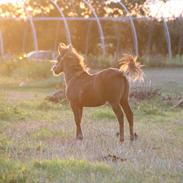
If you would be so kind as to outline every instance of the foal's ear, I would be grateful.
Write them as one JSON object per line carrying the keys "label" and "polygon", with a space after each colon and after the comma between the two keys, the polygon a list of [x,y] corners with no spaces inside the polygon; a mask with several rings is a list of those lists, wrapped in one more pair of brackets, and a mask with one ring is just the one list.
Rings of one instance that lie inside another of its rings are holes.
{"label": "foal's ear", "polygon": [[62,54],[63,50],[66,50],[67,48],[67,47],[64,43],[60,43],[58,47],[58,53],[61,54]]}
{"label": "foal's ear", "polygon": [[61,43],[60,42],[59,47],[64,48],[66,48],[67,47],[65,43]]}
{"label": "foal's ear", "polygon": [[67,47],[69,51],[72,51],[73,47],[71,43],[67,46]]}

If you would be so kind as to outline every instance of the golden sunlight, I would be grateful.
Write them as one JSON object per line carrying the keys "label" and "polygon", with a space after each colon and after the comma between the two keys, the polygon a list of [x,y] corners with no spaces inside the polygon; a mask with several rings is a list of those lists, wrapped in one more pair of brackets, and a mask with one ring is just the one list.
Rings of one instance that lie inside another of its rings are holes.
{"label": "golden sunlight", "polygon": [[[147,0],[145,4],[149,11],[149,15],[160,18],[161,17],[169,18],[183,16],[183,1],[181,0],[169,0],[166,2],[165,2],[158,0]],[[20,4],[26,1],[24,0],[0,0],[0,4],[12,3],[15,4]],[[80,8],[83,9],[85,9],[86,8],[83,2],[80,3]],[[112,2],[112,1],[117,3],[120,0],[108,0],[108,2]]]}
{"label": "golden sunlight", "polygon": [[17,3],[15,4],[19,3],[23,3],[25,1],[23,0],[0,0],[0,4],[11,3]]}
{"label": "golden sunlight", "polygon": [[157,0],[148,0],[146,4],[146,5],[149,9],[150,13],[151,16],[160,18],[161,17],[167,18],[178,17],[183,15],[183,1],[179,0],[170,0],[166,2],[161,1]]}

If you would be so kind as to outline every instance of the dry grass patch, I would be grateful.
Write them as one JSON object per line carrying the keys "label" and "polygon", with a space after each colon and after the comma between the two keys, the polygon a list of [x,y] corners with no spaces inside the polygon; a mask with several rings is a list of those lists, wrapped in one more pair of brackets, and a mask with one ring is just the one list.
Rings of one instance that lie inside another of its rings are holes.
{"label": "dry grass patch", "polygon": [[[110,107],[106,105],[99,108],[86,108],[84,111],[84,117],[82,123],[84,138],[82,142],[75,140],[75,125],[72,113],[70,107],[66,104],[53,104],[44,100],[45,97],[55,90],[55,88],[44,88],[38,89],[37,85],[41,85],[41,81],[30,87],[20,88],[16,86],[12,89],[8,83],[8,87],[4,87],[4,91],[0,93],[1,97],[0,110],[0,183],[20,182],[21,183],[35,183],[42,182],[47,183],[74,182],[88,183],[92,182],[101,183],[130,183],[140,183],[144,182],[153,183],[168,183],[181,183],[183,179],[183,110],[180,108],[172,109],[170,105],[159,96],[154,96],[150,99],[140,100],[131,104],[134,112],[135,130],[139,136],[138,140],[131,143],[129,139],[128,124],[125,118],[125,143],[121,146],[115,133],[118,132],[118,123],[114,116]],[[170,95],[173,87],[178,87],[173,89],[180,93],[181,83],[182,79],[177,76],[178,71],[171,76],[172,81],[176,81],[176,84],[167,85],[169,82],[167,78],[159,77],[160,72],[150,70],[150,75],[156,82],[152,83],[163,87],[161,91],[166,90]],[[15,95],[24,97],[24,101],[19,97],[13,101],[12,97],[15,90]],[[119,157],[115,161],[110,157]],[[46,81],[42,86],[48,86]],[[30,95],[30,93],[37,93],[37,95]],[[171,73],[168,70],[166,77]],[[164,92],[162,96],[167,96]],[[7,101],[8,96],[11,100]],[[162,84],[160,80],[156,78],[161,78]]]}

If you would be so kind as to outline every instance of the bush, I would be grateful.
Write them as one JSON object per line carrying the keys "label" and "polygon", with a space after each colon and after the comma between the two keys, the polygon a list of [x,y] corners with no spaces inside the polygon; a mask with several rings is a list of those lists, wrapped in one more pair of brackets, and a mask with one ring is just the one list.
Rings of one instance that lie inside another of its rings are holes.
{"label": "bush", "polygon": [[183,57],[182,55],[178,55],[174,56],[171,60],[167,57],[160,55],[148,55],[150,56],[145,55],[141,57],[140,56],[139,60],[144,66],[151,67],[176,67],[183,66]]}
{"label": "bush", "polygon": [[[52,76],[52,74],[50,70],[51,68],[51,63],[48,61],[31,61],[24,58],[12,58],[14,59],[0,61],[0,76],[5,76],[15,78],[22,78],[31,80],[46,79]],[[139,62],[140,62],[147,67],[166,67],[179,66],[177,67],[183,66],[183,56],[179,55],[173,57],[170,61],[167,57],[160,55],[151,56],[153,55],[150,56],[145,56],[139,57]],[[89,55],[86,59],[86,63],[90,68],[95,69],[103,69],[111,67],[118,67],[118,62],[114,56],[112,55]]]}
{"label": "bush", "polygon": [[34,61],[30,61],[26,59],[10,59],[12,60],[2,61],[0,63],[0,74],[1,76],[5,76],[17,78],[34,79],[42,79],[50,77],[52,74],[50,70],[51,66],[51,62],[50,64],[49,61],[39,62]]}
{"label": "bush", "polygon": [[[178,67],[183,66],[183,55],[178,55],[174,56],[171,60],[167,57],[162,55],[145,55],[143,56],[138,58],[138,61],[142,63],[145,67]],[[85,60],[87,60],[86,64],[90,67],[94,69],[103,69],[111,67],[118,67],[118,60],[116,60],[115,56],[111,55],[100,55],[96,56],[92,55],[89,55],[87,59]]]}
{"label": "bush", "polygon": [[89,55],[87,59],[87,60],[86,64],[90,67],[94,69],[98,69],[99,68],[101,69],[108,68],[114,65],[115,64],[114,57],[111,55]]}

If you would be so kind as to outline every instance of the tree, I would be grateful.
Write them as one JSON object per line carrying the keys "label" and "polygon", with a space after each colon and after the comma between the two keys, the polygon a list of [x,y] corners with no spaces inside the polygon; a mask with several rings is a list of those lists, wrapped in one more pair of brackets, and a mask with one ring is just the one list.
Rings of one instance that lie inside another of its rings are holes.
{"label": "tree", "polygon": [[[57,0],[57,2],[62,9],[66,16],[92,16],[92,12],[84,2],[83,0]],[[124,14],[121,7],[117,2],[119,1],[107,0],[89,0],[89,1],[95,10],[98,16],[106,16],[110,15],[114,16],[120,16]],[[50,0],[30,0],[26,1],[26,8],[31,15],[36,16],[40,16],[45,15],[50,16],[54,16],[58,15],[58,13],[53,5],[50,1]],[[6,16],[6,15],[10,16],[20,16],[24,15],[24,6],[22,5],[14,5],[9,3],[7,4],[0,5],[0,12]],[[146,0],[124,0],[122,1],[129,10],[129,11],[133,12],[133,16],[139,14],[144,15],[145,13],[143,9],[143,5]]]}

